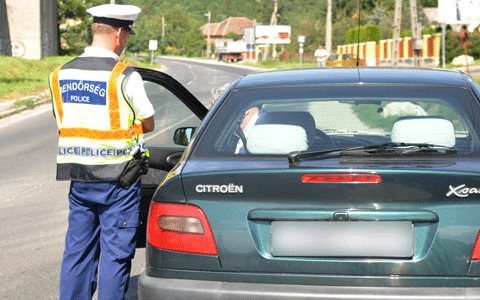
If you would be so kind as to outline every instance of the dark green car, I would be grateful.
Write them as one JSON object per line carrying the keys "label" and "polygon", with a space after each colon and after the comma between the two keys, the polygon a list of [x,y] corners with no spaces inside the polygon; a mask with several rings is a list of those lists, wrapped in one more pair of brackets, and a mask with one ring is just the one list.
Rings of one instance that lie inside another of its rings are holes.
{"label": "dark green car", "polygon": [[[139,280],[139,299],[480,299],[480,88],[470,76],[461,72],[419,69],[340,68],[292,70],[259,73],[241,77],[226,90],[208,113],[195,105],[191,95],[177,95],[196,119],[191,125],[172,126],[168,138],[175,143],[169,148],[152,148],[152,167],[166,170],[174,167],[155,191],[153,184],[145,189],[145,199],[153,195],[148,214],[146,255],[146,268]],[[178,145],[188,145],[185,151]]]}

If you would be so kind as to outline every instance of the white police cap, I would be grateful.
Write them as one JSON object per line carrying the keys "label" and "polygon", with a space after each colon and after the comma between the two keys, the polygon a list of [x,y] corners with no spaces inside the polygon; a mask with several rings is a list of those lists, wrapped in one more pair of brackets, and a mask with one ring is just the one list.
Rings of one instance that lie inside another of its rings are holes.
{"label": "white police cap", "polygon": [[102,23],[117,27],[123,27],[129,29],[131,34],[135,34],[133,30],[133,23],[141,11],[139,7],[132,5],[110,4],[105,4],[103,5],[95,6],[87,9],[86,11],[91,14],[94,18],[94,23]]}

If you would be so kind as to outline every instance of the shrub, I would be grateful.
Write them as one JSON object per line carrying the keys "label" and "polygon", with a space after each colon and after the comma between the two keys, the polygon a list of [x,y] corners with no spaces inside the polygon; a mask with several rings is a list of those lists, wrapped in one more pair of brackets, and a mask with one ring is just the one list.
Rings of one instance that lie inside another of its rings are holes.
{"label": "shrub", "polygon": [[[464,54],[464,48],[460,46],[460,41],[457,36],[458,33],[454,31],[447,31],[445,38],[445,52],[446,62],[450,62],[456,57]],[[469,32],[468,38],[467,42],[471,42],[471,45],[467,45],[467,51],[468,55],[476,59],[480,58],[480,35],[477,29],[473,32]]]}
{"label": "shrub", "polygon": [[234,41],[240,40],[241,36],[233,32],[229,32],[222,37],[225,39],[232,39]]}
{"label": "shrub", "polygon": [[346,39],[345,43],[348,44],[354,44],[358,42],[360,43],[371,42],[373,41],[378,43],[382,38],[381,32],[378,26],[376,25],[366,25],[368,26],[361,27],[360,30],[360,37],[359,35],[358,28],[356,27],[349,30],[346,35]]}

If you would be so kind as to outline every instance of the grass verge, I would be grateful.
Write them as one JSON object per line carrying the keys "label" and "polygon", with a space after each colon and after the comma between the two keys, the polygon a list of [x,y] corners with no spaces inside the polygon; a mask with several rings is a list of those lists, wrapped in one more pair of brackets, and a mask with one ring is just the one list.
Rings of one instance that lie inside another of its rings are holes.
{"label": "grass verge", "polygon": [[[13,100],[30,96],[37,95],[49,88],[48,78],[51,72],[57,67],[75,58],[70,56],[47,57],[40,60],[30,60],[13,57],[0,56],[0,102]],[[124,62],[132,66],[136,66],[146,68],[154,68],[159,65],[152,65],[144,61],[136,60],[130,57],[125,57]],[[21,103],[17,105],[25,105]]]}
{"label": "grass verge", "polygon": [[0,101],[5,101],[17,99],[24,96],[34,95],[47,89],[48,87],[48,77],[54,68],[73,58],[71,57],[48,57],[41,60],[30,60],[13,57],[0,56]]}

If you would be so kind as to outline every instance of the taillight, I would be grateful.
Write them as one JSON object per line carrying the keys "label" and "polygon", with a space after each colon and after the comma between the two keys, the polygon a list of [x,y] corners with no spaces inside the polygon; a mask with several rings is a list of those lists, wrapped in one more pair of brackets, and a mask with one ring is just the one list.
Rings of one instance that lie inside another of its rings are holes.
{"label": "taillight", "polygon": [[304,174],[301,179],[303,182],[322,183],[377,183],[381,182],[381,176],[374,174]]}
{"label": "taillight", "polygon": [[472,260],[480,260],[480,230],[479,233],[477,236],[477,238],[472,252],[471,259]]}
{"label": "taillight", "polygon": [[147,241],[153,246],[160,249],[181,252],[209,255],[218,255],[216,244],[208,221],[203,211],[197,206],[185,204],[151,202],[147,232]]}

